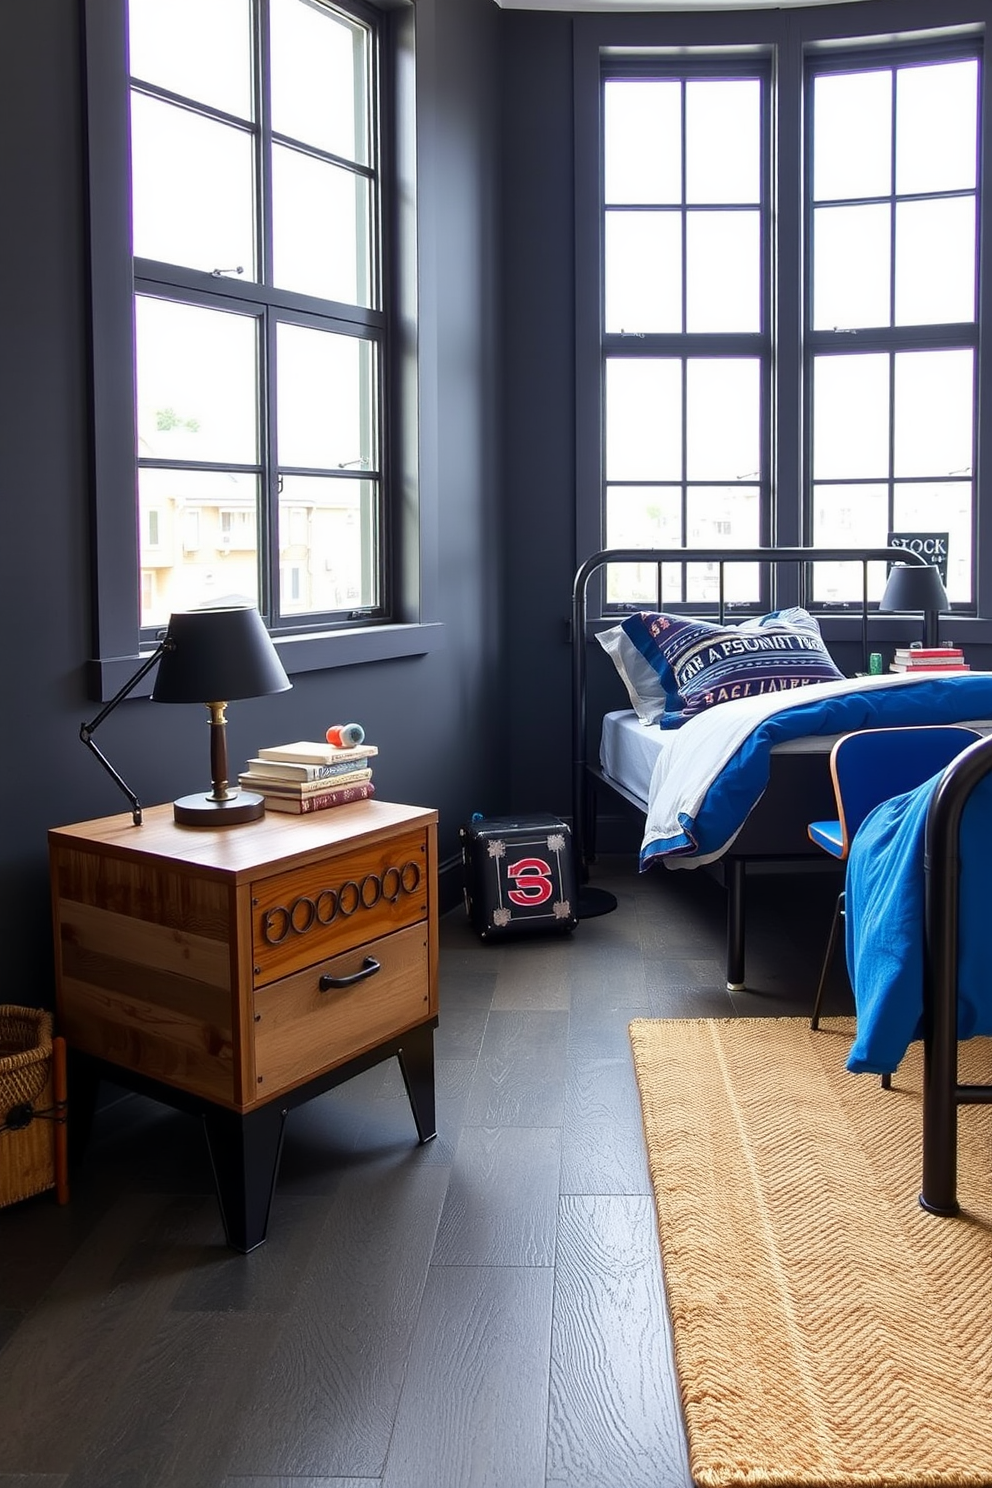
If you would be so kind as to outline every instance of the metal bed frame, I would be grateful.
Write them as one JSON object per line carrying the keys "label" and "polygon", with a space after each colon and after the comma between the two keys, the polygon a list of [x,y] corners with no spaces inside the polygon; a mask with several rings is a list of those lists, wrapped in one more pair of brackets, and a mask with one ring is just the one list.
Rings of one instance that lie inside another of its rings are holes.
{"label": "metal bed frame", "polygon": [[960,828],[963,811],[973,790],[992,770],[992,735],[966,748],[944,771],[930,804],[925,833],[924,968],[923,1158],[920,1203],[925,1210],[941,1216],[957,1215],[957,1110],[963,1104],[992,1104],[992,1085],[958,1083],[958,929],[961,869]]}
{"label": "metal bed frame", "polygon": [[[605,549],[590,556],[575,573],[572,601],[572,825],[578,884],[587,885],[595,843],[596,793],[604,785],[644,813],[647,804],[613,780],[588,758],[587,695],[588,588],[591,577],[610,563],[656,563],[659,575],[658,609],[662,609],[661,564],[710,563],[718,566],[718,600],[715,614],[721,624],[725,619],[725,564],[746,562],[771,565],[770,580],[779,564],[797,565],[796,603],[804,605],[811,590],[812,565],[817,562],[856,562],[862,565],[861,638],[864,671],[869,667],[868,563],[899,562],[925,566],[925,558],[895,546],[861,549],[795,547],[756,549]],[[808,821],[835,815],[834,797],[825,756],[788,754],[774,757],[769,786],[730,849],[720,859],[727,896],[726,977],[728,991],[745,990],[745,881],[748,862],[820,857],[805,833]],[[605,891],[579,887],[580,918],[616,906]],[[615,624],[623,615],[597,617]],[[770,582],[773,597],[777,586]]]}

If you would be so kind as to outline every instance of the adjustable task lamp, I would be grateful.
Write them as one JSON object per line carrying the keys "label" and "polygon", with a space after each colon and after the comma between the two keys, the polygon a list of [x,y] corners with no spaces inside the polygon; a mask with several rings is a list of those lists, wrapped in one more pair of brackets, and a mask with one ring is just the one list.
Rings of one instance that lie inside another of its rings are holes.
{"label": "adjustable task lamp", "polygon": [[181,797],[174,802],[174,818],[181,825],[216,828],[252,821],[264,815],[264,796],[229,785],[225,710],[229,701],[278,693],[292,687],[256,608],[244,606],[173,613],[158,648],[91,723],[80,726],[80,739],[94,753],[130,801],[135,825],[141,825],[142,809],[135,795],[92,740],[92,735],[111,711],[128,695],[157,661],[160,668],[150,697],[154,702],[204,703],[209,712],[212,789],[208,792]]}
{"label": "adjustable task lamp", "polygon": [[950,609],[948,597],[938,569],[931,565],[909,565],[896,562],[892,566],[886,587],[878,607],[880,612],[923,612],[924,622],[923,644],[927,649],[938,646],[939,613]]}

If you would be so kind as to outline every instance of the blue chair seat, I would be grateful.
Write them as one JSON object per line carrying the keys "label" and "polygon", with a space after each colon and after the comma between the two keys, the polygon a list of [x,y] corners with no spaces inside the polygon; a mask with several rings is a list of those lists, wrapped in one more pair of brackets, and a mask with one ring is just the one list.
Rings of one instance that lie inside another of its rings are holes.
{"label": "blue chair seat", "polygon": [[808,836],[816,844],[832,855],[841,860],[845,855],[844,837],[840,820],[830,820],[813,822],[808,824]]}

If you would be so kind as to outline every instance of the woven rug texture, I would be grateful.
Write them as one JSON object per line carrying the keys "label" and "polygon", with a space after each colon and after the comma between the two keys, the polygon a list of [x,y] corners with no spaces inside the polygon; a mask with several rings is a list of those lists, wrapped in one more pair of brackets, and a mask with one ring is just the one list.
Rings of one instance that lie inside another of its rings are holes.
{"label": "woven rug texture", "polygon": [[[955,1219],[930,1216],[917,1204],[921,1172],[921,1046],[915,1044],[886,1092],[876,1076],[849,1074],[843,1067],[854,1032],[853,1019],[825,1019],[814,1033],[805,1019],[637,1020],[630,1025],[693,1480],[704,1488],[779,1485],[992,1485],[992,1106],[959,1109],[958,1197],[963,1211]],[[974,1083],[992,1082],[992,1039],[974,1039],[961,1046],[960,1079]]]}

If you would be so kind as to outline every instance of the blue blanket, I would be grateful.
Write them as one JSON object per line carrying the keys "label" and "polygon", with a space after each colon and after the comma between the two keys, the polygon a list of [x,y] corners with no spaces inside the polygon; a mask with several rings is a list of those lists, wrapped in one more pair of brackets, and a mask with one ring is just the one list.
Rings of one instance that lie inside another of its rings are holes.
{"label": "blue blanket", "polygon": [[[846,1064],[849,1071],[880,1074],[895,1071],[912,1041],[922,1038],[924,944],[924,846],[927,811],[940,778],[939,773],[920,787],[883,803],[867,817],[854,838],[848,860],[845,911],[846,953],[857,1010],[857,1033]],[[992,943],[987,932],[992,874],[989,843],[992,826],[992,777],[986,777],[972,792],[963,811],[960,835],[961,864],[958,963],[958,1037],[992,1034]]]}
{"label": "blue blanket", "polygon": [[784,702],[774,696],[724,703],[685,724],[676,734],[671,751],[662,755],[656,768],[640,860],[642,870],[661,858],[670,867],[693,867],[719,857],[730,845],[768,785],[771,751],[775,745],[809,735],[837,735],[863,728],[950,723],[992,718],[992,675],[964,673],[948,677],[923,675],[912,678],[878,677],[810,685]]}

